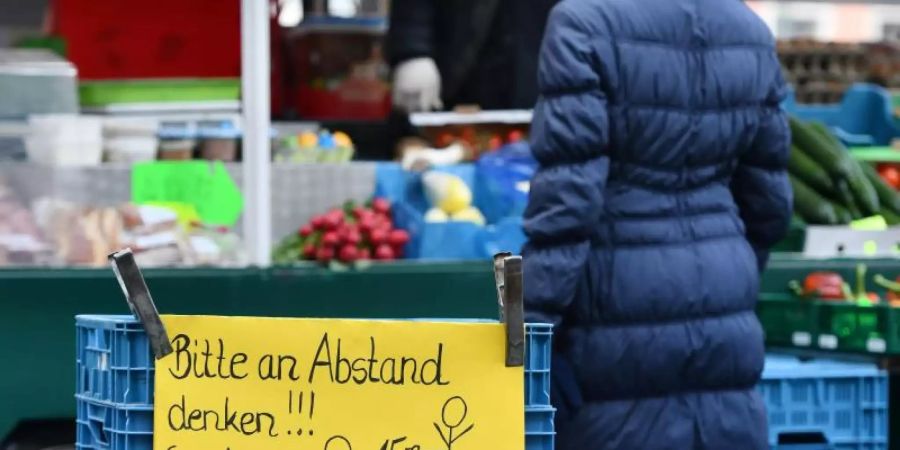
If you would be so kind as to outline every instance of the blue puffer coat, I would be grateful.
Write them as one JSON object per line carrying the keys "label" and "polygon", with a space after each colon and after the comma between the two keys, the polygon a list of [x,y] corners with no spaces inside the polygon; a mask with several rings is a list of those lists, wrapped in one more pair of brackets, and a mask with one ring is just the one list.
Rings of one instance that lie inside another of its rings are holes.
{"label": "blue puffer coat", "polygon": [[540,95],[532,128],[532,147],[541,167],[533,180],[525,224],[529,242],[524,251],[527,318],[557,324],[553,400],[559,409],[558,446],[561,450],[767,449],[765,407],[754,390],[764,362],[763,332],[754,314],[760,271],[766,263],[769,248],[784,235],[790,217],[792,198],[786,171],[790,134],[780,104],[785,90],[771,32],[740,0],[564,0],[551,14],[542,50],[539,73]]}

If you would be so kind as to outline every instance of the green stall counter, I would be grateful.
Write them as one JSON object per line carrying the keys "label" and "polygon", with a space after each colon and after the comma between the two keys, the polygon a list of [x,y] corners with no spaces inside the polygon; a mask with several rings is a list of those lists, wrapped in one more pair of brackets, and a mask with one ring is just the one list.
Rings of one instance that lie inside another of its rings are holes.
{"label": "green stall counter", "polygon": [[[373,266],[363,271],[333,272],[313,266],[260,269],[181,269],[145,270],[145,278],[161,313],[234,315],[285,317],[408,318],[496,318],[497,310],[492,265],[487,261],[447,263],[398,263]],[[75,339],[74,316],[78,314],[126,314],[128,308],[111,270],[43,269],[0,270],[0,336],[3,340],[0,356],[4,369],[0,374],[0,440],[19,422],[31,419],[74,418],[74,379]],[[814,270],[836,270],[851,280],[857,260],[812,260],[774,254],[767,271],[761,276],[761,293],[783,294],[790,280],[799,279]],[[893,278],[900,274],[900,260],[868,260],[869,274],[880,273]],[[771,314],[780,320],[784,311]]]}
{"label": "green stall counter", "polygon": [[[496,318],[498,309],[491,262],[441,263],[440,264],[406,263],[375,265],[363,271],[334,272],[315,267],[255,269],[180,269],[143,271],[160,313],[298,317],[388,318]],[[78,314],[127,314],[128,307],[111,270],[44,269],[0,270],[0,333],[3,343],[0,347],[0,360],[4,369],[0,373],[0,441],[21,421],[32,419],[70,418],[75,416],[75,338],[74,317]]]}

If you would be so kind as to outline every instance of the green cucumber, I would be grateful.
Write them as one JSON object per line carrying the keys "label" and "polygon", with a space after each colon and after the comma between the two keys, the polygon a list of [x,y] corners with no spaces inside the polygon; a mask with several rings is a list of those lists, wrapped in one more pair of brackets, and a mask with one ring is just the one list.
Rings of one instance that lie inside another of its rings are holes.
{"label": "green cucumber", "polygon": [[876,170],[869,164],[864,162],[860,162],[860,168],[864,174],[876,191],[882,207],[882,211],[888,210],[896,214],[900,215],[900,192],[895,190],[883,180]]}
{"label": "green cucumber", "polygon": [[836,202],[831,202],[831,205],[835,211],[838,223],[843,224],[848,224],[854,220],[853,214],[844,206]]}
{"label": "green cucumber", "polygon": [[849,179],[853,174],[853,169],[848,163],[848,159],[824,136],[812,126],[790,116],[789,121],[793,142],[799,148],[814,161],[820,165],[834,180],[843,179]]}
{"label": "green cucumber", "polygon": [[[807,122],[808,129],[819,136],[834,154],[838,155],[843,162],[842,167],[848,171],[848,176],[844,177],[847,181],[856,205],[864,216],[876,215],[880,209],[879,196],[872,184],[862,172],[857,161],[852,157],[846,148],[824,123],[816,121]],[[845,203],[847,199],[842,199]]]}
{"label": "green cucumber", "polygon": [[841,204],[845,206],[852,215],[854,219],[859,219],[864,218],[864,214],[860,210],[855,200],[847,180],[841,179],[835,183],[838,194],[837,198]]}
{"label": "green cucumber", "polygon": [[880,210],[879,195],[873,185],[866,176],[861,168],[859,163],[854,160],[851,160],[853,168],[853,174],[848,181],[857,204],[863,213],[869,215],[876,215]]}
{"label": "green cucumber", "polygon": [[803,220],[809,224],[832,225],[839,223],[838,217],[833,205],[792,174],[788,174],[794,194],[794,209],[796,213],[800,215]]}
{"label": "green cucumber", "polygon": [[788,170],[809,186],[821,194],[831,197],[836,197],[836,192],[834,182],[828,173],[817,163],[795,145],[792,145],[788,165]]}
{"label": "green cucumber", "polygon": [[890,226],[900,225],[900,214],[898,214],[893,211],[883,207],[879,214],[885,219],[886,223]]}
{"label": "green cucumber", "polygon": [[805,123],[811,128],[809,129],[819,134],[819,136],[830,142],[834,145],[835,142],[840,143],[840,142],[825,123],[818,121],[809,121]]}

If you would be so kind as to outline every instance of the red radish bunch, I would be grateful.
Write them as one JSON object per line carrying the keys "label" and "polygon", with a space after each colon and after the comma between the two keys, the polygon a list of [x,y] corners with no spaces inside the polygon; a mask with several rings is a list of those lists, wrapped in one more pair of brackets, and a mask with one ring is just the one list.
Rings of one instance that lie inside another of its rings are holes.
{"label": "red radish bunch", "polygon": [[356,205],[349,201],[342,209],[334,209],[324,214],[314,217],[310,222],[299,229],[297,235],[299,239],[300,256],[304,259],[328,263],[335,260],[345,263],[371,259],[387,261],[403,257],[403,248],[409,241],[409,235],[405,230],[394,228],[390,203],[383,198],[376,198],[367,206]]}

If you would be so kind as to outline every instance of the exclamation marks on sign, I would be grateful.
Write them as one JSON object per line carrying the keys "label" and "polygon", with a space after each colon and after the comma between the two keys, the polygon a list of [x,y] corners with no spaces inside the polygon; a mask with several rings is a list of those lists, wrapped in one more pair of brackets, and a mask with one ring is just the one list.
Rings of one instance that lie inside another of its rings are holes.
{"label": "exclamation marks on sign", "polygon": [[[315,410],[315,392],[310,391],[308,396],[305,396],[303,391],[295,394],[292,390],[289,392],[288,413],[293,414],[295,413],[301,416],[305,414],[308,415],[309,420],[312,421]],[[303,427],[298,427],[295,433],[298,436],[302,436],[304,432]],[[309,436],[313,436],[314,432],[311,426],[306,431]],[[287,431],[288,435],[294,434],[291,429]]]}

